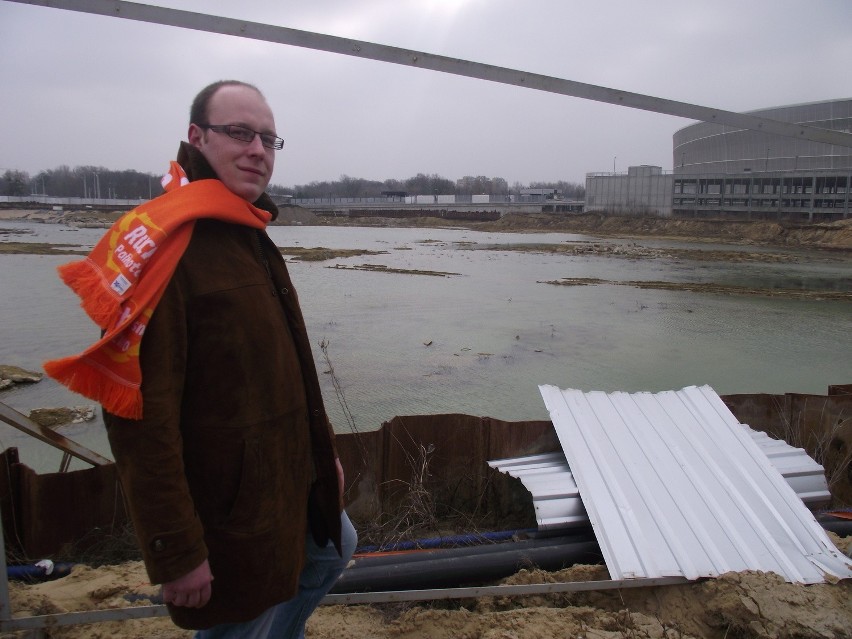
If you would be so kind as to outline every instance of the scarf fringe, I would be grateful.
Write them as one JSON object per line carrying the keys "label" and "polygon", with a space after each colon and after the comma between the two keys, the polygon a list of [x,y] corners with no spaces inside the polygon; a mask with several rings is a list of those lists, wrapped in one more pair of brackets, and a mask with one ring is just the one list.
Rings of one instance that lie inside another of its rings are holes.
{"label": "scarf fringe", "polygon": [[117,318],[120,310],[119,301],[108,287],[104,287],[104,279],[101,273],[89,258],[59,266],[57,270],[62,281],[74,291],[81,299],[81,306],[90,318],[101,328],[105,330],[111,327]]}
{"label": "scarf fringe", "polygon": [[123,418],[137,420],[142,419],[142,395],[139,385],[128,386],[126,381],[120,381],[105,377],[102,370],[77,356],[63,358],[44,362],[43,367],[47,374],[73,391],[100,403],[106,411]]}

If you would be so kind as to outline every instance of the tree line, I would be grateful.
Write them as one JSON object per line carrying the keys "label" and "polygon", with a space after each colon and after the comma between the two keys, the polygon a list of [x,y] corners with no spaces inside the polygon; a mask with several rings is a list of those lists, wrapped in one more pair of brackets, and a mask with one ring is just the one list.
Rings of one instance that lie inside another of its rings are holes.
{"label": "tree line", "polygon": [[40,195],[56,197],[74,197],[104,199],[149,199],[162,193],[159,175],[130,170],[117,171],[95,166],[79,166],[72,169],[64,165],[54,169],[42,171],[31,177],[28,173],[17,170],[6,170],[0,179],[0,194],[13,196]]}
{"label": "tree line", "polygon": [[585,185],[566,181],[544,182],[531,182],[528,186],[516,181],[510,186],[503,177],[467,176],[454,181],[439,175],[418,173],[417,175],[403,180],[389,179],[382,181],[351,177],[344,175],[337,181],[315,181],[305,185],[297,185],[292,188],[275,185],[270,185],[269,189],[272,194],[291,195],[297,198],[348,197],[357,198],[380,197],[387,194],[428,195],[485,195],[504,196],[512,194],[519,195],[521,190],[526,188],[557,189],[568,199],[583,199],[585,195]]}
{"label": "tree line", "polygon": [[[455,181],[436,174],[419,174],[406,179],[371,180],[344,175],[333,181],[316,181],[291,187],[271,183],[267,191],[276,195],[289,195],[299,198],[318,198],[341,197],[356,198],[379,197],[389,194],[428,195],[492,195],[496,196],[517,195],[526,188],[559,189],[567,199],[584,199],[585,185],[566,181],[546,182],[531,182],[528,186],[517,182],[510,186],[502,177],[466,176]],[[8,169],[0,177],[0,194],[12,196],[39,195],[58,197],[70,197],[118,199],[149,199],[162,193],[160,175],[132,170],[114,171],[103,167],[87,166],[71,167],[62,166],[49,170],[44,170],[33,176],[23,171]]]}

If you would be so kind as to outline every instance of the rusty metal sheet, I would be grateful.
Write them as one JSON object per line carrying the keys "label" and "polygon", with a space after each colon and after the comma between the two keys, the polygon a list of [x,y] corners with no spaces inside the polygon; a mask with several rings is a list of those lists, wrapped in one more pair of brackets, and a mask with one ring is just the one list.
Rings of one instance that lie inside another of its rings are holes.
{"label": "rusty metal sheet", "polygon": [[[520,509],[515,494],[524,490],[513,481],[496,481],[485,462],[489,459],[517,454],[532,454],[560,450],[558,439],[550,421],[507,422],[491,418],[457,414],[397,416],[382,425],[380,429],[358,433],[337,433],[336,447],[345,471],[347,509],[356,520],[367,520],[395,510],[414,482],[414,475],[424,453],[428,454],[428,485],[442,504],[464,512],[474,512],[479,509],[513,521],[523,516],[524,503]],[[533,525],[529,515],[525,525]]]}

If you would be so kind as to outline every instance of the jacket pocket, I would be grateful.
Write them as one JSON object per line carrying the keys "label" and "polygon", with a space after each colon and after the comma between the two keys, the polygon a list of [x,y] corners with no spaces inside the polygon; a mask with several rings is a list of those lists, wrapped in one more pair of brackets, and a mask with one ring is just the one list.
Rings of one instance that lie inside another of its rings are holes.
{"label": "jacket pocket", "polygon": [[222,528],[233,532],[252,533],[262,533],[272,528],[274,524],[275,500],[269,485],[273,480],[260,438],[244,439],[242,443],[241,469],[238,487],[234,500],[222,524]]}
{"label": "jacket pocket", "polygon": [[232,494],[231,501],[219,512],[226,513],[218,528],[232,533],[257,534],[289,524],[296,526],[301,519],[301,533],[305,531],[306,506],[310,472],[309,440],[305,431],[304,419],[289,414],[286,419],[275,420],[253,430],[241,440],[240,460],[236,490]]}

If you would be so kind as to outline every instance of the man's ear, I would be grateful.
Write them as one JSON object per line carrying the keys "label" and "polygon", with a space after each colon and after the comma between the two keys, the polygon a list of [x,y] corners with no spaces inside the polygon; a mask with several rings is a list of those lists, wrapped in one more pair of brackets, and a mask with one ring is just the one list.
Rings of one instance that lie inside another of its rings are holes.
{"label": "man's ear", "polygon": [[200,148],[204,133],[203,129],[194,123],[190,123],[188,131],[188,141],[193,147]]}

